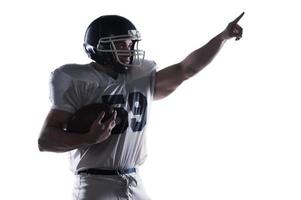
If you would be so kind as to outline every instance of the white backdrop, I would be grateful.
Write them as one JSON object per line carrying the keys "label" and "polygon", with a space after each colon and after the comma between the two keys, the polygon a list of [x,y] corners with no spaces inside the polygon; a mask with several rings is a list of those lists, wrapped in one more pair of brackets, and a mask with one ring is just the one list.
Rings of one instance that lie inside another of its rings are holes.
{"label": "white backdrop", "polygon": [[204,1],[142,1],[102,1],[51,0],[47,1],[29,0],[9,0],[0,2],[0,15],[1,29],[0,33],[1,99],[1,181],[1,199],[70,199],[73,182],[73,176],[69,170],[68,154],[40,153],[37,147],[37,139],[43,122],[50,107],[48,84],[50,72],[64,63],[85,63],[89,61],[83,50],[82,45],[84,33],[89,23],[100,15],[109,14],[119,14],[131,19],[142,34],[147,59],[155,59],[160,69],[180,61],[192,51],[203,45],[226,27],[228,23],[239,15],[242,11],[246,12],[239,24],[244,28],[244,37],[239,41],[228,41],[214,61],[196,76],[186,82],[173,94],[167,98],[152,104],[152,111],[147,131],[149,156],[141,171],[146,189],[152,199],[195,199],[214,200],[227,199],[236,200],[301,199],[300,125],[301,101],[300,88],[301,84],[300,55],[300,12],[296,1],[250,1],[233,0],[225,1],[212,0]]}

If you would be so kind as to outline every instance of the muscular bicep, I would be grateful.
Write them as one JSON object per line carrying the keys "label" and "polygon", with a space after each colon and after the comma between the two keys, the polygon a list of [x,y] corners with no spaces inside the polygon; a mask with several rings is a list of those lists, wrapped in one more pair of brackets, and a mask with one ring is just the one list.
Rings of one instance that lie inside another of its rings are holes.
{"label": "muscular bicep", "polygon": [[185,79],[185,74],[184,76],[183,70],[180,63],[173,65],[163,69],[157,72],[156,73],[155,89],[154,98],[155,100],[159,100],[164,98],[166,97],[174,91]]}
{"label": "muscular bicep", "polygon": [[47,142],[52,139],[52,135],[50,135],[52,131],[50,131],[48,130],[54,129],[63,130],[65,124],[71,116],[72,114],[69,112],[64,111],[55,109],[51,109],[48,114],[44,122],[39,138],[39,142]]}
{"label": "muscular bicep", "polygon": [[49,127],[63,128],[63,126],[68,120],[71,116],[72,114],[69,112],[61,110],[53,109],[51,109],[46,118],[45,123],[44,121],[44,126]]}

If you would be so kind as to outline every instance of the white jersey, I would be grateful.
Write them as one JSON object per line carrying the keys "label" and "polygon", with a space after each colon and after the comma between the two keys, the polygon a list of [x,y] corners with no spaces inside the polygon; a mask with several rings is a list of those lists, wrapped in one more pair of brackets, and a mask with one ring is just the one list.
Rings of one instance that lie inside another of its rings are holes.
{"label": "white jersey", "polygon": [[59,109],[73,113],[80,108],[91,103],[105,103],[110,105],[117,110],[117,116],[123,120],[112,130],[112,135],[106,140],[101,143],[69,151],[70,157],[71,170],[75,173],[79,170],[90,168],[107,169],[122,169],[136,167],[143,163],[146,157],[145,142],[145,135],[144,131],[146,127],[151,102],[154,90],[156,66],[155,62],[145,60],[142,67],[134,67],[126,74],[119,74],[116,80],[104,73],[97,71],[93,62],[86,65],[69,64],[56,69],[51,75],[51,79],[50,83],[51,89],[50,97],[52,104],[52,109]]}

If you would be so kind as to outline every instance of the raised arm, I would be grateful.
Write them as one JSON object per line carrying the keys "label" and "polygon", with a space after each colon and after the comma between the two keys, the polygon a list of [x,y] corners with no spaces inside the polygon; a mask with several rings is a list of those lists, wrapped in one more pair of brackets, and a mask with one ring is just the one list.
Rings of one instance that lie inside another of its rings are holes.
{"label": "raised arm", "polygon": [[156,77],[155,92],[154,99],[157,100],[164,98],[170,94],[184,81],[195,75],[211,62],[226,41],[227,40],[234,37],[238,40],[242,37],[242,29],[237,23],[245,13],[243,13],[233,21],[229,23],[225,30],[213,38],[206,44],[202,47],[196,50],[191,53],[181,62],[168,67],[161,70],[156,73]]}

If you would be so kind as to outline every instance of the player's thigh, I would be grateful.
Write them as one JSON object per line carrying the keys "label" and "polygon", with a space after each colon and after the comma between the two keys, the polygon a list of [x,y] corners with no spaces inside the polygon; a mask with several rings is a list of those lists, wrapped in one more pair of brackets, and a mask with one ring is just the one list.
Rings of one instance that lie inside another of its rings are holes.
{"label": "player's thigh", "polygon": [[138,200],[151,200],[147,193],[146,192],[145,188],[144,187],[141,179],[139,175],[140,174],[133,174],[132,177],[136,180],[134,181],[138,184],[135,184],[135,186],[130,187],[133,199]]}

